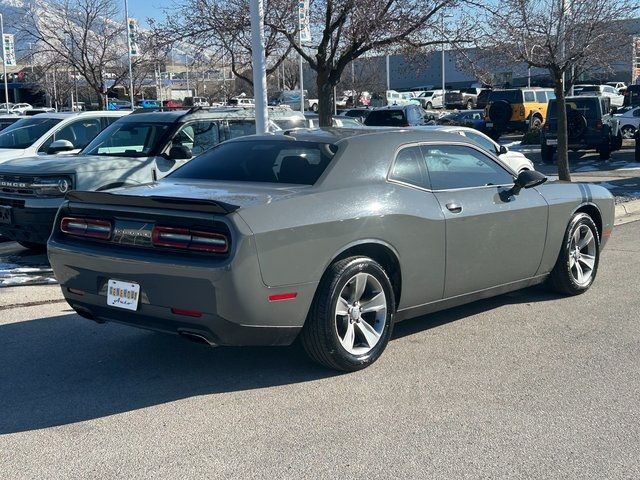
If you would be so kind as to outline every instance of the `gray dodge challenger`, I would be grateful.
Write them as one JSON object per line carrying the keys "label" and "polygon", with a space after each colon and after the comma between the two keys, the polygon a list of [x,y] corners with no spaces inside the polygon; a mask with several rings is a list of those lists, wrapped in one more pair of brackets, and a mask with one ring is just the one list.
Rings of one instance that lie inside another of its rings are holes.
{"label": "gray dodge challenger", "polygon": [[311,358],[331,368],[350,371],[367,367],[381,355],[391,336],[394,322],[544,282],[562,294],[575,295],[588,290],[596,276],[601,251],[613,229],[614,201],[605,187],[549,181],[535,170],[516,174],[490,154],[459,135],[403,129],[298,130],[282,135],[250,136],[224,142],[155,183],[105,192],[71,191],[59,211],[48,245],[49,259],[68,303],[82,316],[99,322],[112,321],[183,336],[210,345],[286,345],[298,338]]}

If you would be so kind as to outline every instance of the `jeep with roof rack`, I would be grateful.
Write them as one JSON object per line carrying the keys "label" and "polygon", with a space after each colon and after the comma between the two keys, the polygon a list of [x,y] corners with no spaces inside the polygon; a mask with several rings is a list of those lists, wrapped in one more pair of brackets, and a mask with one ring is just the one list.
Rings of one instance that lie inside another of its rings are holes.
{"label": "jeep with roof rack", "polygon": [[[163,177],[198,155],[227,140],[255,133],[255,114],[252,110],[236,109],[206,109],[195,107],[189,110],[135,113],[122,118],[105,129],[77,155],[53,155],[12,160],[0,165],[0,234],[28,248],[44,248],[52,227],[55,215],[67,192],[71,190],[100,191],[118,187],[145,184]],[[270,131],[280,130],[275,124],[269,123]]]}

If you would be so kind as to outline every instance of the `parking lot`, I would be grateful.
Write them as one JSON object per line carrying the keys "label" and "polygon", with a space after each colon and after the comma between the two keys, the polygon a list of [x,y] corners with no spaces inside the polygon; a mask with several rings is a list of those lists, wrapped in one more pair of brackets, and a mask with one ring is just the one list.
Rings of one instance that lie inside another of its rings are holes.
{"label": "parking lot", "polygon": [[0,309],[0,397],[4,406],[0,424],[0,468],[3,478],[202,478],[239,476],[245,478],[498,478],[638,478],[640,367],[636,359],[640,341],[638,281],[640,274],[640,222],[617,227],[606,249],[594,287],[581,297],[563,298],[536,287],[398,324],[387,352],[376,365],[359,373],[338,375],[311,364],[297,348],[210,349],[169,336],[109,324],[98,325],[74,315],[53,286],[27,286],[4,289]]}

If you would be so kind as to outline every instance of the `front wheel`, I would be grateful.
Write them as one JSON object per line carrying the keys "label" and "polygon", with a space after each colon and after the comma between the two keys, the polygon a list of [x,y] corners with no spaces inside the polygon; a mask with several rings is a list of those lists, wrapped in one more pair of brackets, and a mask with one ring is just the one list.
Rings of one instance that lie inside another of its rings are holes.
{"label": "front wheel", "polygon": [[425,109],[427,110],[431,110],[432,108],[432,104],[431,102],[427,102],[426,105]]}
{"label": "front wheel", "polygon": [[549,278],[549,285],[557,292],[569,295],[577,295],[583,293],[590,288],[595,278],[598,269],[600,250],[600,241],[597,229],[591,217],[585,213],[577,213],[572,217],[566,230],[559,256]]}
{"label": "front wheel", "polygon": [[621,128],[621,134],[624,139],[633,139],[635,134],[635,127],[631,125],[627,125]]}
{"label": "front wheel", "polygon": [[389,279],[383,268],[375,261],[367,257],[350,257],[333,264],[323,277],[300,337],[301,343],[311,359],[329,368],[345,371],[354,371],[362,369],[372,364],[379,358],[386,347],[392,332],[392,315],[395,309],[395,300]]}

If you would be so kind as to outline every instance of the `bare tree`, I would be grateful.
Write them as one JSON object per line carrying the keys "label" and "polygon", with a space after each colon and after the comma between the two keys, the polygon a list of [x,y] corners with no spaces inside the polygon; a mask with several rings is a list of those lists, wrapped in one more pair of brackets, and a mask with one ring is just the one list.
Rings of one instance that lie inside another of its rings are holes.
{"label": "bare tree", "polygon": [[128,67],[125,61],[127,48],[125,42],[125,26],[118,3],[114,0],[48,0],[46,10],[37,2],[30,2],[26,4],[21,30],[22,35],[34,41],[37,47],[38,55],[53,55],[60,61],[68,64],[86,81],[88,86],[96,93],[99,99],[99,105],[104,106],[101,92],[106,83],[105,73],[109,72],[112,76],[111,89],[120,84],[128,77]]}
{"label": "bare tree", "polygon": [[[253,86],[251,64],[251,44],[249,6],[246,0],[180,0],[166,12],[166,19],[161,23],[151,22],[155,34],[159,42],[168,45],[187,43],[195,52],[216,52],[218,58],[211,58],[218,63],[229,65],[234,75],[248,84]],[[265,30],[265,55],[267,62],[267,75],[271,75],[281,64],[292,48],[281,34],[274,29],[267,26]],[[265,15],[271,22],[279,23],[282,14],[274,3],[278,0],[266,0]]]}
{"label": "bare tree", "polygon": [[484,38],[489,42],[481,47],[510,62],[523,62],[528,66],[546,69],[552,79],[557,100],[558,136],[558,168],[560,180],[571,181],[568,159],[567,123],[565,95],[575,79],[588,72],[607,70],[617,61],[622,46],[629,38],[620,27],[619,20],[634,14],[640,8],[636,0],[502,0],[498,7],[486,6],[485,22],[478,23],[486,25]]}
{"label": "bare tree", "polygon": [[331,125],[333,88],[338,84],[345,69],[349,63],[369,52],[380,52],[393,48],[405,48],[420,49],[439,44],[443,41],[440,35],[441,14],[447,9],[459,4],[459,0],[372,0],[368,1],[346,0],[311,0],[309,17],[311,31],[317,42],[310,46],[301,46],[298,41],[297,24],[297,1],[281,0],[280,10],[292,12],[290,16],[282,16],[279,22],[266,18],[265,23],[285,36],[296,50],[316,73],[316,85],[318,89],[320,125],[325,126]]}

